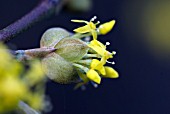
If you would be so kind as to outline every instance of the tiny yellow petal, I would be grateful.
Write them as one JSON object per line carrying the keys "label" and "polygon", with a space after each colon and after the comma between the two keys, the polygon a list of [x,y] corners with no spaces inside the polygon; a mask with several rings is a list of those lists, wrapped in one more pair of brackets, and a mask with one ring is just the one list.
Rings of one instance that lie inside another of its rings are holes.
{"label": "tiny yellow petal", "polygon": [[115,24],[115,20],[111,20],[113,21],[107,22],[99,26],[99,33],[104,35],[111,31],[113,27]]}
{"label": "tiny yellow petal", "polygon": [[95,70],[91,69],[87,72],[87,77],[91,80],[97,83],[98,84],[100,84],[101,80],[101,78]]}
{"label": "tiny yellow petal", "polygon": [[74,32],[81,33],[85,33],[90,32],[90,29],[88,25],[84,25],[86,26],[80,27],[78,28],[73,30]]}
{"label": "tiny yellow petal", "polygon": [[106,49],[106,46],[102,44],[102,43],[97,40],[93,40],[89,43],[92,45],[95,45],[100,47],[104,49]]}
{"label": "tiny yellow petal", "polygon": [[88,24],[90,22],[83,20],[74,20],[74,19],[70,21],[80,23],[84,23]]}
{"label": "tiny yellow petal", "polygon": [[105,51],[104,56],[107,58],[105,59],[113,58],[113,54],[107,51]]}
{"label": "tiny yellow petal", "polygon": [[104,66],[103,67],[104,64],[100,61],[96,59],[93,59],[90,66],[92,70],[93,69],[94,69],[98,71],[103,75],[105,75],[106,74]]}
{"label": "tiny yellow petal", "polygon": [[96,25],[92,22],[89,22],[89,25],[91,29],[95,30],[96,29]]}
{"label": "tiny yellow petal", "polygon": [[92,29],[91,32],[94,40],[95,39],[96,41],[97,37],[97,32],[96,31]]}
{"label": "tiny yellow petal", "polygon": [[104,56],[105,49],[102,48],[98,46],[89,44],[88,46],[98,53],[99,55]]}
{"label": "tiny yellow petal", "polygon": [[106,75],[106,72],[104,66],[99,66],[101,67],[96,67],[96,71],[97,69],[102,75]]}
{"label": "tiny yellow petal", "polygon": [[107,60],[105,56],[103,56],[100,61],[101,61],[101,64],[104,65],[105,65]]}
{"label": "tiny yellow petal", "polygon": [[91,68],[94,69],[95,69],[95,67],[101,62],[99,60],[95,59],[93,59],[90,65]]}
{"label": "tiny yellow petal", "polygon": [[108,78],[118,78],[119,76],[118,72],[113,69],[113,68],[107,66],[105,67],[106,75],[103,75],[103,77]]}

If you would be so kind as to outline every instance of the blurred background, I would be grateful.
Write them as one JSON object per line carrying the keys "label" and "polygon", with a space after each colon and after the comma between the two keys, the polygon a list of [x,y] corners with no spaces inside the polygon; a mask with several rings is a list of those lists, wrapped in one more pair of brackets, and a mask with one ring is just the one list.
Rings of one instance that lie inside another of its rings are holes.
{"label": "blurred background", "polygon": [[[108,50],[113,50],[117,52],[117,54],[113,60],[114,60],[116,64],[112,66],[120,73],[120,78],[116,79],[103,79],[101,84],[97,89],[89,85],[85,91],[77,90],[73,91],[74,84],[70,85],[61,85],[49,80],[47,84],[46,93],[50,98],[53,105],[53,110],[49,114],[122,114],[170,114],[170,57],[169,59],[170,51],[170,1],[166,0],[144,0],[140,1],[126,0],[93,0],[93,6],[87,13],[73,13],[65,11],[60,12],[60,14],[46,20],[37,24],[27,31],[21,34],[9,42],[7,43],[11,49],[27,49],[39,47],[39,42],[42,34],[50,27],[63,27],[71,31],[79,25],[69,21],[72,19],[79,19],[90,20],[95,14],[102,23],[114,19],[116,20],[116,25],[110,33],[104,36],[99,36],[99,40],[103,42],[109,41],[112,45],[108,47]],[[1,21],[0,27],[1,29],[18,19],[24,15],[37,5],[40,0],[0,0],[0,16],[1,14],[0,23]]]}

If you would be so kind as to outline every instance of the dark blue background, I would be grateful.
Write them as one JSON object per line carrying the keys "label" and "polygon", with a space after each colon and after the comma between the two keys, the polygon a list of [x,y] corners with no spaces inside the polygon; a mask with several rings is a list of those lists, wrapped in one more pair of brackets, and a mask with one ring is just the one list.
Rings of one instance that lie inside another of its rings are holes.
{"label": "dark blue background", "polygon": [[[98,37],[102,42],[111,41],[112,46],[108,47],[109,50],[114,50],[118,52],[114,59],[116,63],[113,67],[118,71],[120,75],[120,79],[103,79],[101,85],[96,89],[89,85],[86,91],[79,90],[75,91],[73,89],[74,85],[62,85],[49,81],[47,84],[47,93],[50,97],[53,105],[53,110],[50,114],[170,114],[170,66],[169,61],[165,61],[160,59],[156,59],[148,49],[145,44],[138,39],[134,39],[137,37],[142,39],[142,35],[136,27],[137,21],[140,15],[140,10],[145,7],[142,3],[132,4],[135,2],[128,0],[93,0],[94,4],[93,8],[90,12],[79,15],[75,14],[71,14],[67,12],[61,12],[59,15],[44,21],[37,24],[27,31],[18,36],[9,43],[10,47],[14,49],[22,49],[35,48],[39,47],[39,43],[41,36],[46,29],[57,26],[63,27],[69,30],[73,30],[78,25],[69,21],[72,19],[84,19],[88,20],[95,15],[97,15],[99,21],[104,22],[114,18],[117,21],[115,26],[111,33],[110,33],[105,36]],[[13,22],[31,10],[38,2],[38,0],[0,0],[0,28],[2,28]],[[130,6],[133,4],[133,8]]]}

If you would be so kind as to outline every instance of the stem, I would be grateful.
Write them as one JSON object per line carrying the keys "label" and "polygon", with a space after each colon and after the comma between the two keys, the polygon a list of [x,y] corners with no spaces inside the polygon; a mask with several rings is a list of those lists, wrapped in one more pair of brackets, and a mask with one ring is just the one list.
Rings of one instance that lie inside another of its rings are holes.
{"label": "stem", "polygon": [[79,64],[73,63],[73,67],[74,66],[80,69],[84,70],[84,72],[88,72],[89,70],[90,69],[84,66]]}
{"label": "stem", "polygon": [[37,48],[35,49],[21,50],[14,51],[10,50],[10,52],[13,56],[14,54],[14,57],[20,61],[31,60],[37,58],[41,59],[42,58],[46,56],[51,53],[55,52],[57,50],[54,48]]}
{"label": "stem", "polygon": [[82,33],[77,33],[73,35],[72,34],[71,38],[79,38],[80,39],[86,37],[90,37],[91,35],[91,33],[81,34]]}
{"label": "stem", "polygon": [[43,19],[55,14],[57,10],[57,14],[61,8],[68,0],[42,0],[42,2],[29,13],[27,14],[19,20],[10,25],[5,28],[1,30],[0,31],[0,41],[5,42],[13,38],[13,37],[27,29],[37,22]]}

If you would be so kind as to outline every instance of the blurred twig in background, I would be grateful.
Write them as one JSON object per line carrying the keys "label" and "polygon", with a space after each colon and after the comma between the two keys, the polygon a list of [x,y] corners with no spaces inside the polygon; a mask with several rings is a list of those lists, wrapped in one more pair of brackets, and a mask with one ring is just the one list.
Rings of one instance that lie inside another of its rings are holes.
{"label": "blurred twig in background", "polygon": [[10,25],[5,28],[1,30],[0,31],[0,41],[5,42],[13,38],[13,37],[27,29],[34,24],[39,21],[43,19],[51,16],[59,12],[63,5],[67,3],[70,0],[42,0],[42,2],[38,5],[29,13],[24,16],[19,20]]}

